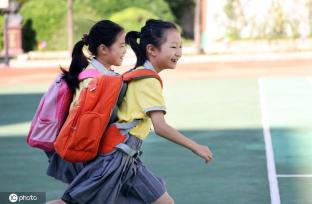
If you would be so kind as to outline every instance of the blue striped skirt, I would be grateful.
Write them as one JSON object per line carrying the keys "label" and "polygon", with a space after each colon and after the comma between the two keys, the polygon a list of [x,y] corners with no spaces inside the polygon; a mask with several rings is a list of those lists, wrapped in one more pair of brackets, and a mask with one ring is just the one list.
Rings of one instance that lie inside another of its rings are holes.
{"label": "blue striped skirt", "polygon": [[48,163],[47,175],[48,175],[56,179],[68,184],[72,182],[74,179],[84,167],[84,163],[72,163],[64,160],[54,151],[49,152],[45,151],[45,152],[48,157],[49,165]]}
{"label": "blue striped skirt", "polygon": [[[114,152],[106,155],[99,155],[93,160],[85,164],[73,181],[69,185],[62,198],[66,203],[93,204],[115,204],[138,203],[151,203],[155,201],[166,192],[165,182],[160,178],[156,176],[144,166],[138,157],[132,157],[116,149]],[[125,143],[133,149],[138,151],[141,147],[143,141],[133,136],[129,136]]]}

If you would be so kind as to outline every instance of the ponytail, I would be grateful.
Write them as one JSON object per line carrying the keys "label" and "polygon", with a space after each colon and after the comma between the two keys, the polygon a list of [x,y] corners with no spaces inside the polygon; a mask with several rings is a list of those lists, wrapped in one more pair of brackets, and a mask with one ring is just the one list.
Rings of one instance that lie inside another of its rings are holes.
{"label": "ponytail", "polygon": [[[148,57],[146,49],[148,44],[150,44],[157,48],[160,48],[163,43],[166,42],[166,30],[173,29],[177,30],[177,28],[174,23],[173,23],[166,21],[159,20],[149,19],[141,29],[141,32],[133,31],[128,32],[126,35],[126,43],[130,45],[130,46],[134,52],[137,58],[137,60],[136,64],[134,68],[136,68],[140,66],[143,66],[146,60],[148,60]],[[139,43],[138,41],[139,38]]]}
{"label": "ponytail", "polygon": [[137,39],[139,39],[141,35],[141,33],[136,31],[131,31],[127,33],[125,38],[126,44],[130,45],[130,46],[134,52],[137,58],[137,61],[135,67],[136,68],[143,65],[147,59],[146,54],[147,53],[141,51],[144,50],[145,52],[145,49],[142,49],[139,44],[138,45]]}
{"label": "ponytail", "polygon": [[78,77],[81,72],[88,66],[88,62],[89,63],[87,58],[82,51],[83,47],[86,43],[84,40],[79,40],[75,45],[72,52],[72,60],[68,71],[62,68],[61,69],[64,75],[63,78],[66,82],[70,90],[74,93],[75,93],[76,88],[79,88],[79,79]]}
{"label": "ponytail", "polygon": [[97,49],[102,43],[108,47],[109,47],[116,41],[116,37],[119,33],[125,31],[122,27],[115,23],[109,20],[101,20],[93,25],[88,34],[84,34],[81,40],[76,43],[73,49],[72,54],[72,60],[68,71],[62,68],[61,69],[64,75],[63,78],[66,82],[71,91],[74,93],[77,88],[79,88],[79,74],[88,66],[89,62],[87,58],[83,52],[83,45],[88,46],[88,49],[93,56],[97,58]]}

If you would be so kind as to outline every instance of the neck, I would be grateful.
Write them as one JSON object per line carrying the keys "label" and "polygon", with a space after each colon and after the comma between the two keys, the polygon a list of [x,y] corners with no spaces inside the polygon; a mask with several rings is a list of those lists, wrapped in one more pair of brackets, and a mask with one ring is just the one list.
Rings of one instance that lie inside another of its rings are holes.
{"label": "neck", "polygon": [[151,59],[149,60],[152,65],[157,73],[160,73],[163,69],[154,61],[156,60]]}
{"label": "neck", "polygon": [[106,69],[111,70],[112,70],[111,67],[113,65],[111,65],[107,63],[102,59],[100,58],[96,58],[96,60],[102,64]]}

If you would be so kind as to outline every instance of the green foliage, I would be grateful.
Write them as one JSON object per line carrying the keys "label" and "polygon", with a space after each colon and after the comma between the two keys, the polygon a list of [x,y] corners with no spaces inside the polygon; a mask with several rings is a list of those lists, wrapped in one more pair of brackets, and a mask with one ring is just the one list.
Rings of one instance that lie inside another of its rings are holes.
{"label": "green foliage", "polygon": [[36,49],[37,45],[37,41],[35,37],[36,36],[36,32],[33,28],[32,19],[27,19],[23,26],[22,31],[22,39],[23,37],[22,43],[22,47],[25,52],[30,51]]}
{"label": "green foliage", "polygon": [[31,0],[16,0],[16,2],[20,3],[18,4],[23,4]]}
{"label": "green foliage", "polygon": [[288,23],[290,27],[291,33],[291,37],[295,39],[295,38],[299,38],[300,37],[299,28],[300,23],[299,20],[295,20],[288,22]]}
{"label": "green foliage", "polygon": [[273,24],[271,27],[271,29],[268,35],[270,36],[267,36],[271,39],[275,39],[288,36],[287,35],[285,29],[285,19],[283,10],[282,5],[281,5],[278,3],[274,3],[272,7],[273,13]]}
{"label": "green foliage", "polygon": [[[26,2],[21,9],[21,13],[24,19],[23,26],[25,27],[27,22],[32,21],[31,29],[35,30],[35,36],[33,36],[33,40],[31,42],[35,41],[39,42],[44,40],[48,42],[49,47],[49,41],[56,31],[61,28],[62,23],[62,19],[66,18],[66,1],[62,0],[32,0]],[[32,47],[32,45],[26,45],[26,47]],[[27,43],[27,39],[22,39],[25,40]]]}
{"label": "green foliage", "polygon": [[235,40],[241,39],[240,30],[242,30],[246,23],[246,19],[245,18],[244,13],[240,0],[227,0],[227,1],[223,9],[228,19],[227,33],[227,38],[232,41]]}
{"label": "green foliage", "polygon": [[233,0],[228,0],[225,6],[224,7],[224,11],[228,18],[229,19],[236,19],[236,16],[234,4]]}
{"label": "green foliage", "polygon": [[184,13],[188,10],[194,9],[195,5],[195,0],[173,0],[175,1],[169,0],[165,0],[168,4],[176,18],[177,19],[181,18]]}
{"label": "green foliage", "polygon": [[[90,29],[97,21],[101,20],[101,18],[94,10],[94,9],[87,4],[80,0],[75,0],[73,6],[74,14],[73,19],[74,23],[74,43],[81,39],[84,33],[88,33]],[[66,16],[62,19],[61,20],[61,24],[60,29],[56,30],[54,34],[48,43],[47,49],[52,50],[66,50],[67,48],[67,21]]]}
{"label": "green foliage", "polygon": [[[132,30],[138,28],[143,25],[143,21],[148,18],[161,18],[167,20],[173,21],[174,18],[168,5],[164,0],[113,0],[115,1],[107,0],[96,1],[90,0],[74,0],[73,5],[74,15],[73,13],[74,23],[74,42],[78,41],[82,36],[83,33],[87,33],[94,23],[104,18],[109,19],[110,17],[118,22],[127,29]],[[37,45],[36,44],[44,40],[47,44],[46,50],[58,50],[67,49],[67,4],[66,0],[19,0],[22,5],[20,12],[23,17],[23,29],[24,33],[23,38],[24,43],[23,46],[27,51],[29,50],[36,49]],[[126,9],[129,7],[137,7],[134,14],[132,9]],[[126,19],[121,15],[127,15]],[[139,15],[139,18],[134,17]],[[124,22],[130,22],[128,24]]]}
{"label": "green foliage", "polygon": [[[23,30],[32,30],[35,32],[26,32],[23,36],[23,40],[25,43],[23,46],[26,51],[36,49],[36,43],[45,40],[47,43],[47,47],[44,49],[51,50],[62,50],[67,49],[67,5],[65,0],[28,0],[23,6],[21,10],[24,20],[23,26]],[[93,24],[100,19],[100,18],[94,10],[86,1],[82,0],[73,1],[74,19],[74,42],[80,39],[83,33],[87,33]],[[32,23],[31,27],[29,27],[30,20]]]}
{"label": "green foliage", "polygon": [[0,31],[1,29],[0,36],[0,49],[2,50],[4,47],[4,40],[3,42],[4,34],[3,32],[4,28],[4,17],[2,14],[0,17]]}
{"label": "green foliage", "polygon": [[182,25],[182,27],[179,26],[179,30],[180,29],[183,36],[189,38],[193,38],[191,33],[185,32],[183,25],[183,22],[179,19],[181,19],[186,16],[185,15],[186,13],[189,17],[190,18],[194,18],[195,7],[196,5],[195,0],[165,0],[168,4],[172,12],[176,19],[176,23],[179,25]]}
{"label": "green foliage", "polygon": [[240,39],[240,30],[235,27],[229,27],[227,30],[226,34],[227,38],[229,41],[233,41],[239,39]]}
{"label": "green foliage", "polygon": [[123,10],[112,15],[110,19],[115,22],[119,24],[124,27],[126,31],[135,30],[140,30],[141,27],[144,26],[144,25],[146,21],[147,20],[151,18],[158,19],[158,17],[152,13],[146,10],[139,8],[134,7],[130,7]]}
{"label": "green foliage", "polygon": [[[165,20],[175,21],[174,20],[174,18],[168,5],[164,0],[113,0],[115,1],[107,0],[103,0],[99,1],[90,1],[90,5],[97,11],[96,12],[105,18],[111,17],[110,16],[115,13],[123,10],[129,7],[135,7],[144,9],[149,11],[154,14],[160,18],[160,17]],[[82,0],[85,1],[89,1],[87,0]]]}
{"label": "green foliage", "polygon": [[310,28],[309,37],[312,37],[312,0],[308,0],[306,6],[307,4],[309,19],[309,24]]}

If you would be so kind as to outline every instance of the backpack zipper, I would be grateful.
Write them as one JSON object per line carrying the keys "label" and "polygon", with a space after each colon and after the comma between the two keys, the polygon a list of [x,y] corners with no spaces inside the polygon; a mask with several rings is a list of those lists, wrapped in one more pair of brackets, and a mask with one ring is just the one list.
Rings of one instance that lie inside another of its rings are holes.
{"label": "backpack zipper", "polygon": [[[78,109],[76,114],[74,118],[73,124],[71,128],[74,130],[76,130],[77,120],[78,122],[78,117],[80,113],[83,106],[84,106],[85,100],[88,90],[87,88],[85,89],[83,89],[81,94],[82,94],[81,100],[80,99],[79,103],[82,104],[80,106],[76,106]],[[80,102],[81,101],[82,101],[82,103]]]}

